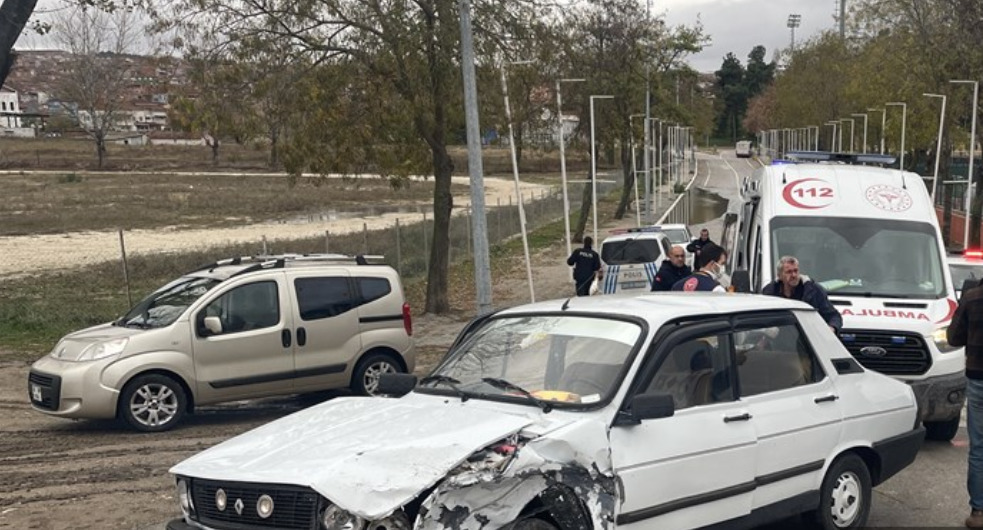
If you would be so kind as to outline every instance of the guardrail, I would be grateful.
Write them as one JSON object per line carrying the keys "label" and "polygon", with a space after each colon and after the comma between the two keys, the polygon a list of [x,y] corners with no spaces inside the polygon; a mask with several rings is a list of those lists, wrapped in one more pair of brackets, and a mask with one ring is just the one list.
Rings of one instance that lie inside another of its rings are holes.
{"label": "guardrail", "polygon": [[689,219],[691,212],[692,204],[690,191],[699,174],[698,169],[700,164],[696,163],[693,172],[693,176],[689,181],[683,191],[670,204],[667,209],[655,224],[659,225],[666,224],[689,224]]}

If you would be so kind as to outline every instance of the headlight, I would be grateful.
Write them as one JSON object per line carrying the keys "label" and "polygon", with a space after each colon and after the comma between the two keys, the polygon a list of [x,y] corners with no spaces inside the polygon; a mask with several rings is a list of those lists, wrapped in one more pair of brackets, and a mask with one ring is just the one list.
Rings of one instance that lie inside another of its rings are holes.
{"label": "headlight", "polygon": [[365,526],[365,521],[359,517],[332,504],[327,507],[324,511],[321,518],[321,522],[323,530],[362,530]]}
{"label": "headlight", "polygon": [[76,361],[92,361],[120,354],[123,350],[128,342],[129,338],[120,338],[93,344],[85,348],[80,354]]}
{"label": "headlight", "polygon": [[220,512],[224,512],[227,507],[227,495],[225,491],[221,488],[216,491],[215,497],[215,501],[216,507]]}
{"label": "headlight", "polygon": [[192,503],[188,482],[184,479],[179,479],[177,482],[178,497],[182,511],[186,514],[190,514],[194,512],[193,501]]}
{"label": "headlight", "polygon": [[268,519],[273,513],[274,505],[273,498],[265,494],[259,497],[256,507],[257,513],[261,519]]}
{"label": "headlight", "polygon": [[947,339],[947,326],[936,329],[932,334],[932,337],[936,346],[939,350],[941,352],[945,353],[954,351],[959,348],[951,345],[950,345]]}

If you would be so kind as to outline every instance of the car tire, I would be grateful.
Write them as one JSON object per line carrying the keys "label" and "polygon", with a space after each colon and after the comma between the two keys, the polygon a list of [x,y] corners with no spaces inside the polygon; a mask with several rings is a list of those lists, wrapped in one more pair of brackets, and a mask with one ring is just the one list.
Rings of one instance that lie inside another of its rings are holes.
{"label": "car tire", "polygon": [[545,520],[534,517],[527,517],[513,522],[512,524],[508,526],[508,530],[557,530],[556,526]]}
{"label": "car tire", "polygon": [[810,514],[815,526],[824,530],[834,530],[864,527],[869,516],[872,498],[872,479],[866,463],[855,453],[848,453],[837,458],[829,468],[823,480],[820,492],[820,507]]}
{"label": "car tire", "polygon": [[943,421],[924,422],[926,433],[926,439],[935,441],[948,442],[952,440],[958,432],[960,421],[960,416],[957,416],[949,420]]}
{"label": "car tire", "polygon": [[378,380],[380,375],[384,373],[403,373],[405,372],[400,363],[390,355],[377,353],[367,355],[358,362],[352,376],[351,389],[355,394],[365,396],[373,396],[377,395]]}
{"label": "car tire", "polygon": [[118,407],[118,415],[136,430],[146,432],[158,432],[168,430],[179,424],[186,411],[187,405],[187,397],[182,385],[170,377],[158,374],[147,374],[135,378],[127,383],[120,395]]}

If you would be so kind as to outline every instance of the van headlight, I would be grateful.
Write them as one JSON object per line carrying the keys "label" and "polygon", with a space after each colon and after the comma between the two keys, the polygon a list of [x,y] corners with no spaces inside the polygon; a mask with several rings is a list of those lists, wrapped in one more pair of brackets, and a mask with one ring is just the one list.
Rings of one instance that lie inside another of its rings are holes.
{"label": "van headlight", "polygon": [[351,513],[346,511],[331,503],[323,512],[321,518],[321,525],[324,530],[363,530],[366,524],[365,520]]}
{"label": "van headlight", "polygon": [[95,343],[86,347],[78,356],[77,361],[93,361],[120,354],[124,349],[130,339],[125,337],[116,339]]}
{"label": "van headlight", "polygon": [[941,353],[946,353],[954,351],[958,349],[958,347],[950,345],[947,339],[947,333],[948,325],[937,329],[932,333],[932,337],[935,344]]}

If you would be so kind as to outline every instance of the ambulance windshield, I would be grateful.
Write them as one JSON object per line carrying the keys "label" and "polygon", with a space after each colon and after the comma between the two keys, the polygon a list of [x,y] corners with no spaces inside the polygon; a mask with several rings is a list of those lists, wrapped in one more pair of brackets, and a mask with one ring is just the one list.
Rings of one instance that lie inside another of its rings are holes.
{"label": "ambulance windshield", "polygon": [[891,298],[943,298],[947,292],[935,228],[931,224],[911,221],[825,217],[779,217],[772,220],[772,264],[777,263],[780,257],[788,255],[795,256],[800,261],[800,272],[824,286],[830,294],[841,296],[857,296]]}

